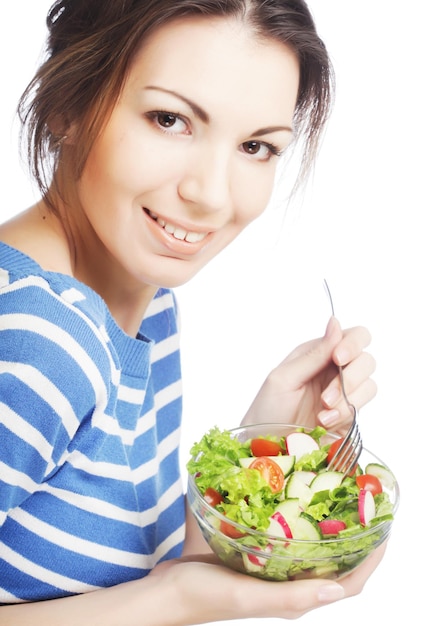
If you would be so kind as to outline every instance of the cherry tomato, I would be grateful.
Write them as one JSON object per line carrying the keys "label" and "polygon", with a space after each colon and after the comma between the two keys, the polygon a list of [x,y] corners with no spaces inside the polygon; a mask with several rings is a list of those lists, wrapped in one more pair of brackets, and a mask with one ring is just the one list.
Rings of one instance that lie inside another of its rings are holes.
{"label": "cherry tomato", "polygon": [[332,443],[329,449],[327,457],[327,463],[329,464],[332,460],[336,454],[340,446],[343,441],[343,438],[340,438]]}
{"label": "cherry tomato", "polygon": [[264,456],[276,456],[284,452],[282,447],[278,443],[261,438],[256,438],[251,440],[250,446],[252,454],[257,457]]}
{"label": "cherry tomato", "polygon": [[[332,443],[329,449],[327,457],[327,464],[329,465],[330,463],[337,453],[339,448],[342,443],[344,438],[342,437]],[[350,477],[354,475],[356,471],[358,466],[357,466],[349,473]]]}
{"label": "cherry tomato", "polygon": [[236,528],[236,527],[224,520],[223,519],[220,523],[220,531],[225,535],[231,538],[236,539],[244,536],[244,533],[243,533]]}
{"label": "cherry tomato", "polygon": [[375,476],[368,474],[364,474],[356,477],[356,483],[360,489],[364,489],[370,491],[372,495],[376,495],[383,492],[381,483],[379,479]]}
{"label": "cherry tomato", "polygon": [[204,498],[209,505],[213,507],[217,506],[221,501],[222,503],[222,497],[220,493],[213,488],[209,487],[208,487],[205,492],[204,494]]}
{"label": "cherry tomato", "polygon": [[279,465],[271,459],[265,456],[261,456],[256,458],[249,466],[250,469],[257,469],[265,480],[269,485],[274,494],[279,491],[284,487],[284,475]]}

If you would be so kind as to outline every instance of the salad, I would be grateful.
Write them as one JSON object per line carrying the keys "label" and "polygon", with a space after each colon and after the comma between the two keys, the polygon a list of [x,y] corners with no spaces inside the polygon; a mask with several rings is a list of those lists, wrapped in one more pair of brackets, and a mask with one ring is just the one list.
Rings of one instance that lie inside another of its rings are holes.
{"label": "salad", "polygon": [[327,470],[327,466],[338,451],[342,439],[329,439],[324,428],[318,427],[310,431],[295,426],[286,434],[257,435],[242,441],[229,431],[214,427],[193,445],[187,468],[200,500],[202,496],[206,510],[197,507],[197,499],[189,493],[190,504],[211,547],[228,565],[254,575],[277,580],[333,575],[339,577],[351,570],[386,538],[395,513],[391,495],[397,487],[393,473],[373,456],[364,467],[357,466],[350,476],[345,477],[341,472]]}

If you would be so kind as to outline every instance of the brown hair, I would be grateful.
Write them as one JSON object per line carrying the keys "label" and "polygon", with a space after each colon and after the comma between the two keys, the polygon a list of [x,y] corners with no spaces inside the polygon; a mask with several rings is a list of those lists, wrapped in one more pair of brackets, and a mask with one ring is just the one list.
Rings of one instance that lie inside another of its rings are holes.
{"label": "brown hair", "polygon": [[[300,88],[293,120],[297,146],[301,151],[301,162],[298,182],[306,179],[315,158],[331,105],[333,89],[333,72],[324,44],[318,36],[310,11],[303,0],[112,0],[106,3],[99,0],[56,0],[47,16],[48,35],[46,59],[23,94],[18,107],[30,170],[44,196],[52,207],[49,190],[55,171],[76,179],[81,175],[92,145],[109,116],[118,99],[133,58],[147,36],[159,27],[173,20],[187,16],[236,16],[253,29],[257,36],[282,42],[296,54],[300,64]],[[73,121],[76,127],[76,140],[69,150],[69,157],[63,154],[62,136]]]}

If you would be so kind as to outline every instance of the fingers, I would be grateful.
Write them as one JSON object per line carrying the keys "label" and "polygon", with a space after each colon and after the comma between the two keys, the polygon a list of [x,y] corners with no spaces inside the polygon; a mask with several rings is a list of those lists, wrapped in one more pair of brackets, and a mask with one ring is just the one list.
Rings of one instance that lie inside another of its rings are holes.
{"label": "fingers", "polygon": [[255,614],[260,617],[276,617],[290,620],[300,618],[308,612],[330,603],[343,599],[346,593],[344,587],[337,582],[329,580],[304,580],[292,582],[270,583],[271,587],[269,590],[267,581],[259,581],[260,588],[256,587],[253,594],[255,609],[257,597],[260,604]]}
{"label": "fingers", "polygon": [[374,550],[374,551],[355,571],[344,578],[340,582],[345,590],[345,596],[348,597],[361,593],[367,581],[378,566],[381,561],[382,560],[387,547],[387,542],[384,542],[381,546]]}
{"label": "fingers", "polygon": [[[364,390],[364,385],[368,382],[375,371],[376,365],[375,359],[368,353],[364,352],[342,370],[344,388],[349,401],[356,406],[359,407],[364,404],[373,397],[372,394],[371,383]],[[340,376],[337,374],[322,393],[322,401],[327,409],[337,408],[344,400]]]}
{"label": "fingers", "polygon": [[[377,387],[371,377],[375,370],[377,364],[371,354],[363,351],[370,341],[370,335],[366,328],[358,327],[345,331],[342,341],[336,347],[333,353],[333,358],[337,364],[343,366],[342,372],[345,392],[349,403],[359,409],[372,399],[376,395]],[[322,425],[328,428],[342,427],[349,424],[353,417],[353,412],[346,401],[342,390],[340,376],[338,372],[322,392],[321,398],[325,409],[319,413],[318,418]]]}
{"label": "fingers", "polygon": [[205,554],[159,563],[150,573],[148,579],[161,578],[161,582],[170,581],[176,596],[184,598],[188,619],[185,624],[208,623],[225,619],[272,618],[297,619],[309,611],[342,598],[345,594],[344,588],[333,580],[306,580],[281,582],[276,584],[237,572],[222,565]]}
{"label": "fingers", "polygon": [[[265,590],[262,586],[259,595],[263,600],[269,616],[274,615],[278,607],[284,607],[284,613],[277,616],[289,619],[299,617],[309,611],[317,608],[322,605],[360,594],[369,578],[374,572],[383,558],[386,547],[386,542],[378,548],[352,573],[337,581],[325,580],[300,580],[293,583],[278,583],[271,591],[271,597],[264,597]],[[286,592],[286,586],[290,586],[289,596]]]}
{"label": "fingers", "polygon": [[333,354],[333,359],[336,364],[343,367],[355,359],[371,342],[371,336],[368,330],[365,327],[360,326],[344,330],[342,339],[336,347]]}
{"label": "fingers", "polygon": [[[352,422],[353,416],[353,409],[349,408],[341,393],[338,400],[332,408],[322,410],[318,414],[318,421],[326,428],[333,428],[346,427]],[[359,409],[376,396],[377,389],[377,385],[370,377],[361,383],[353,392],[348,394],[348,398],[349,404],[354,406]],[[338,380],[334,379],[333,383],[339,384]]]}
{"label": "fingers", "polygon": [[299,388],[310,381],[313,377],[319,374],[332,360],[333,352],[343,337],[342,331],[338,321],[335,317],[331,317],[328,323],[324,337],[303,344],[287,357],[281,366],[285,368],[288,382],[291,388]]}
{"label": "fingers", "polygon": [[343,332],[336,318],[331,316],[324,336],[302,344],[293,351],[268,375],[242,423],[268,421],[270,415],[277,414],[279,420],[303,424],[308,426],[320,423],[326,428],[344,431],[353,419],[353,412],[343,396],[337,365],[344,367],[344,379],[346,394],[350,403],[359,408],[372,399],[376,392],[376,385],[370,378],[375,369],[375,360],[363,350],[370,342],[370,333],[363,327],[355,327]]}

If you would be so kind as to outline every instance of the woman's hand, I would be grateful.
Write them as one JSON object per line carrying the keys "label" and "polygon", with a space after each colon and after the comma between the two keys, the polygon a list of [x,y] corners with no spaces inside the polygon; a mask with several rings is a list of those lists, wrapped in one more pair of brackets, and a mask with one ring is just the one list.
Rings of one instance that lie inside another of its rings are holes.
{"label": "woman's hand", "polygon": [[296,619],[308,612],[335,601],[359,594],[370,576],[381,561],[385,548],[384,543],[355,571],[338,582],[318,579],[276,583],[262,580],[228,569],[212,554],[193,555],[174,560],[166,561],[156,566],[147,577],[86,593],[53,600],[0,606],[0,626],[6,626],[44,624],[48,626],[70,626],[100,624],[108,626],[188,626],[226,620],[256,618],[275,618]]}
{"label": "woman's hand", "polygon": [[376,392],[376,385],[370,377],[375,369],[375,362],[372,356],[363,350],[370,344],[370,333],[363,327],[357,327],[342,331],[336,317],[331,317],[324,336],[301,345],[286,357],[282,363],[273,370],[265,381],[243,420],[243,424],[270,422],[287,423],[294,423],[312,427],[320,424],[337,432],[346,430],[353,416],[343,396],[337,366],[343,366],[345,389],[350,403],[359,408],[372,399]]}
{"label": "woman's hand", "polygon": [[270,618],[296,619],[310,611],[337,600],[359,594],[370,576],[377,567],[383,556],[387,544],[383,544],[354,572],[338,582],[318,579],[275,583],[262,580],[230,570],[221,565],[214,555],[193,555],[174,561],[167,561],[157,566],[149,575],[150,580],[158,576],[160,579],[159,588],[172,588],[174,592],[172,603],[176,612],[176,624],[196,624],[233,619]]}

